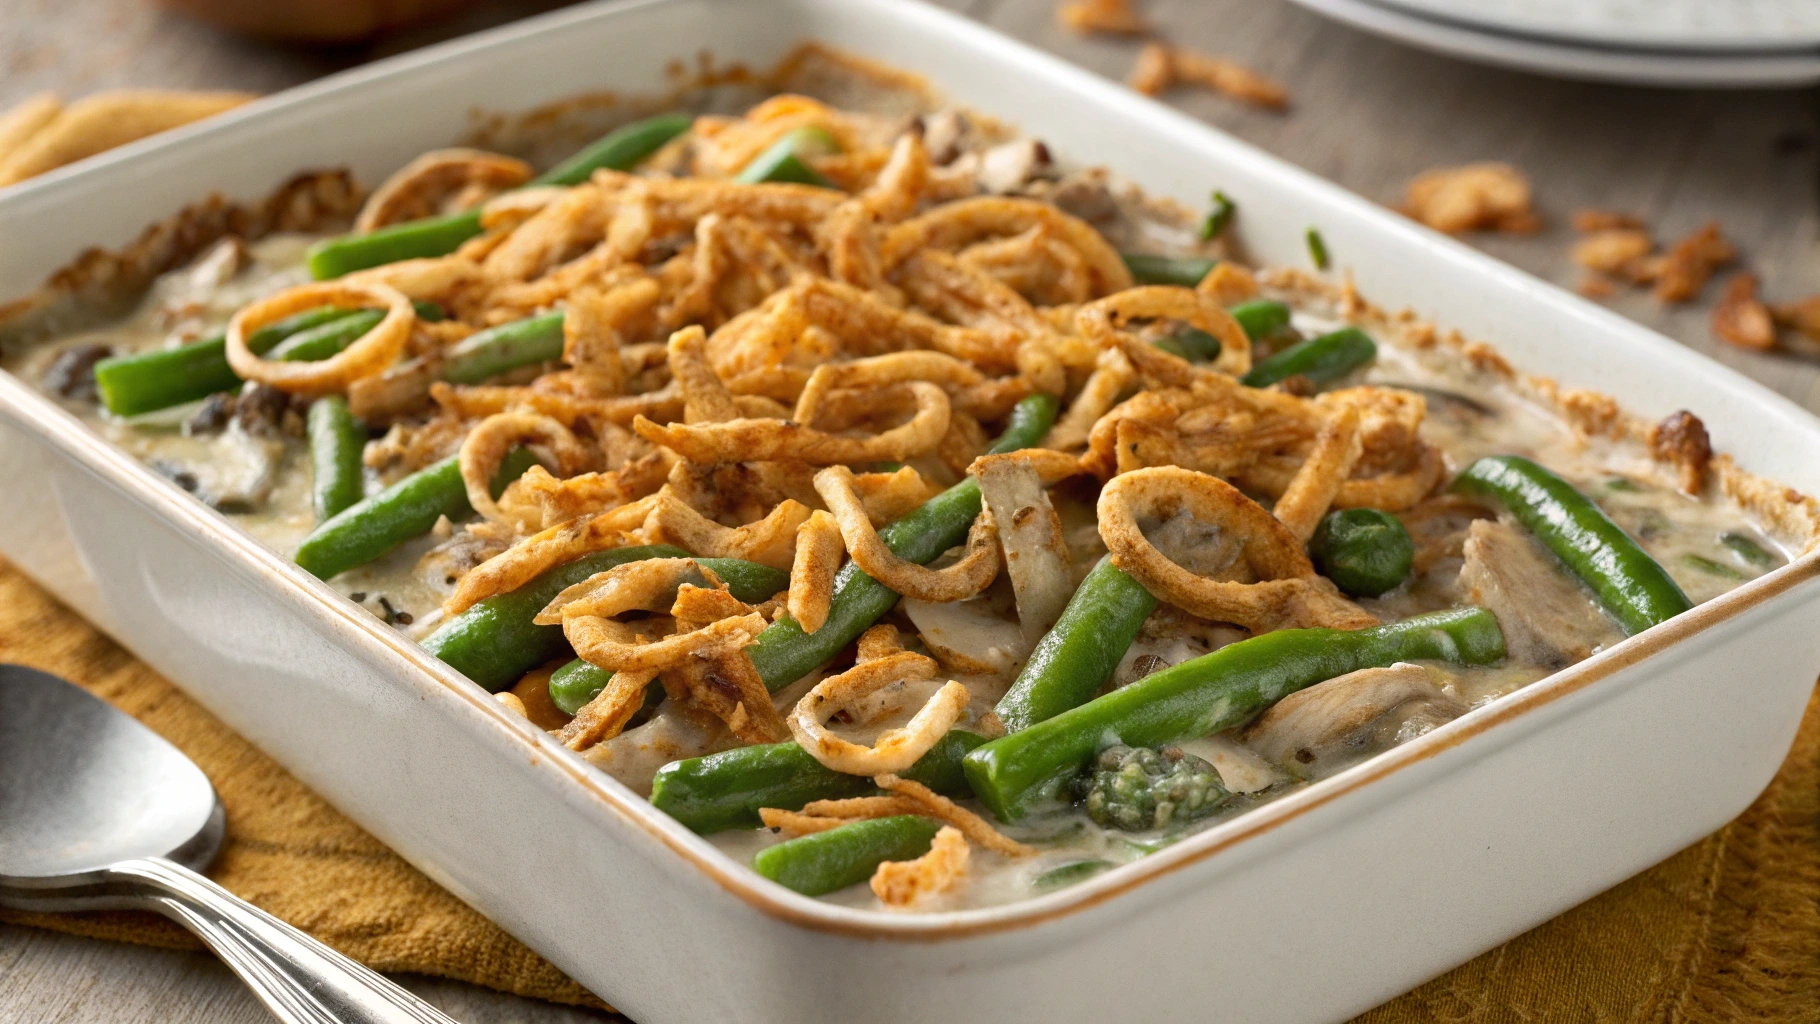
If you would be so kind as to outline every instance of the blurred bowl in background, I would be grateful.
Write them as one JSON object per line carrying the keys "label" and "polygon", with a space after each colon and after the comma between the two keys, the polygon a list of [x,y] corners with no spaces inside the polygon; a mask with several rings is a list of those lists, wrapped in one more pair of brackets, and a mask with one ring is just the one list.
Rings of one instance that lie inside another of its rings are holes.
{"label": "blurred bowl in background", "polygon": [[352,43],[467,6],[471,0],[157,0],[163,7],[209,22],[229,30],[268,39],[312,43]]}

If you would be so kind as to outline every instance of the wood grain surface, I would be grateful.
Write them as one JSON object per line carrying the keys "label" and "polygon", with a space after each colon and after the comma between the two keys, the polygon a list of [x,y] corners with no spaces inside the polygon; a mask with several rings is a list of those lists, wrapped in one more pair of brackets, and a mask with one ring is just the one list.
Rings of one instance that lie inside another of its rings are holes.
{"label": "wood grain surface", "polygon": [[[1182,92],[1168,98],[1184,110],[1381,203],[1396,204],[1411,176],[1434,166],[1495,158],[1521,166],[1533,180],[1545,229],[1530,236],[1472,236],[1474,244],[1542,278],[1571,288],[1581,276],[1566,256],[1574,238],[1567,217],[1580,206],[1624,210],[1642,215],[1666,240],[1716,218],[1774,299],[1789,299],[1820,290],[1820,91],[1705,91],[1646,89],[1564,82],[1467,64],[1398,46],[1322,20],[1283,0],[1148,0],[1147,9],[1170,39],[1244,62],[1288,85],[1293,103],[1286,115],[1260,111],[1209,94]],[[0,0],[0,110],[41,89],[76,97],[106,87],[147,86],[276,90],[349,66],[558,6],[549,0],[480,0],[465,15],[365,47],[310,51],[241,40],[158,10],[141,0]],[[164,1024],[226,1024],[270,1019],[227,970],[207,955],[126,946],[0,925],[0,1020],[68,1024],[158,1020]],[[1666,309],[1639,290],[1608,300],[1619,311],[1756,378],[1812,410],[1820,411],[1820,363],[1784,355],[1747,352],[1716,342],[1707,326],[1714,286],[1702,303]],[[1053,0],[942,0],[947,5],[1106,76],[1122,79],[1136,55],[1138,44],[1074,36],[1055,25]],[[403,982],[461,1022],[551,1024],[608,1019],[600,1014],[537,1003],[452,982],[402,978]]]}

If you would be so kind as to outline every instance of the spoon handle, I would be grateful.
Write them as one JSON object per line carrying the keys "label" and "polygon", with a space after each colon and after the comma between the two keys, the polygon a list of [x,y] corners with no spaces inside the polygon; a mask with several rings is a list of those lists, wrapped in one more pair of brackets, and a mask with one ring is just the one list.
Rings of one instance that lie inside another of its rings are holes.
{"label": "spoon handle", "polygon": [[117,863],[106,871],[110,881],[134,886],[146,906],[176,920],[198,936],[247,983],[270,1011],[285,1024],[456,1024],[452,1020],[398,985],[232,894],[201,875],[165,858],[146,858]]}

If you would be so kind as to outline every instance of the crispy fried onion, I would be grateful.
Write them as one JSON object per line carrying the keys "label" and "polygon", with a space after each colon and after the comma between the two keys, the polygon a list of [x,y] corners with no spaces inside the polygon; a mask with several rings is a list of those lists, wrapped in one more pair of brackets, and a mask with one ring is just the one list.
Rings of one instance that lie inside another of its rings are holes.
{"label": "crispy fried onion", "polygon": [[440,212],[446,203],[460,210],[482,203],[493,194],[524,184],[535,173],[528,162],[476,149],[458,147],[431,151],[420,155],[388,178],[368,199],[355,221],[354,230],[365,233],[396,222],[429,216]]}
{"label": "crispy fried onion", "polygon": [[733,395],[729,393],[706,359],[706,334],[699,325],[692,325],[672,333],[667,346],[667,361],[673,378],[682,390],[684,401],[684,421],[690,424],[724,422],[740,418],[741,413]]}
{"label": "crispy fried onion", "polygon": [[[1341,484],[1331,503],[1332,508],[1376,508],[1391,512],[1399,512],[1415,506],[1434,490],[1446,473],[1445,461],[1440,448],[1418,441],[1412,449],[1391,468],[1377,475],[1348,479]],[[1299,457],[1279,455],[1264,457],[1233,475],[1234,480],[1248,490],[1267,495],[1281,495],[1290,485],[1303,462]]]}
{"label": "crispy fried onion", "polygon": [[963,834],[952,826],[944,825],[938,830],[928,851],[916,859],[908,861],[884,861],[877,866],[869,884],[876,897],[887,907],[902,908],[912,907],[925,898],[950,890],[965,876],[970,858],[970,848]]}
{"label": "crispy fried onion", "polygon": [[1136,379],[1135,371],[1121,350],[1114,348],[1099,353],[1095,368],[1075,396],[1068,409],[1055,423],[1042,445],[1047,448],[1065,451],[1074,449],[1086,443],[1095,424],[1117,405],[1119,397]]}
{"label": "crispy fried onion", "polygon": [[584,615],[610,618],[634,611],[660,612],[672,609],[683,586],[718,588],[722,585],[717,575],[690,557],[644,559],[626,563],[593,575],[559,592],[533,619],[537,625],[559,625],[569,616]]}
{"label": "crispy fried onion", "polygon": [[[226,334],[226,356],[236,375],[289,392],[311,394],[343,389],[352,381],[384,371],[403,351],[417,317],[408,297],[396,288],[379,283],[355,284],[344,282],[316,282],[297,286],[244,306],[230,319]],[[248,338],[260,328],[292,314],[323,306],[351,309],[378,307],[386,311],[382,321],[335,355],[319,361],[266,360],[249,348]]]}
{"label": "crispy fried onion", "polygon": [[1362,452],[1362,446],[1359,436],[1359,414],[1353,406],[1341,405],[1334,409],[1317,437],[1313,449],[1274,506],[1272,514],[1300,541],[1306,544],[1350,475]]}
{"label": "crispy fried onion", "polygon": [[[1098,504],[1099,530],[1116,566],[1140,581],[1151,593],[1199,617],[1237,624],[1257,634],[1283,628],[1318,626],[1351,629],[1374,625],[1378,620],[1342,597],[1332,583],[1317,575],[1297,537],[1277,519],[1237,489],[1214,476],[1176,467],[1149,467],[1115,477],[1102,491]],[[1163,553],[1144,533],[1143,523],[1158,528],[1182,516],[1197,548],[1212,547],[1215,543],[1238,546],[1237,557],[1216,572],[1222,579],[1192,572]]]}
{"label": "crispy fried onion", "polygon": [[1052,205],[1032,199],[1005,197],[978,197],[944,204],[922,215],[895,226],[885,234],[880,253],[886,269],[894,268],[914,253],[931,249],[956,251],[987,238],[1018,235],[1040,225],[1081,255],[1093,280],[1093,294],[1104,295],[1132,287],[1132,277],[1116,249],[1092,226]]}
{"label": "crispy fried onion", "polygon": [[722,588],[721,580],[691,558],[646,558],[593,575],[561,592],[532,620],[541,626],[559,625],[578,655],[603,670],[661,673],[693,657],[718,657],[745,647],[768,625],[755,611],[714,620],[708,624],[653,640],[643,633],[647,622],[622,622],[612,617],[633,611],[656,611],[675,606],[683,586]]}
{"label": "crispy fried onion", "polygon": [[786,609],[806,634],[813,634],[825,623],[831,603],[834,581],[845,552],[843,540],[836,520],[828,512],[816,510],[797,530]]}
{"label": "crispy fried onion", "polygon": [[989,511],[983,511],[970,529],[964,558],[938,571],[903,559],[890,551],[873,526],[854,488],[853,474],[847,467],[836,465],[819,471],[814,478],[815,488],[838,523],[849,554],[860,569],[895,592],[917,600],[944,603],[962,600],[983,591],[997,575],[1001,564],[996,528]]}
{"label": "crispy fried onion", "polygon": [[504,412],[487,417],[471,428],[460,448],[459,467],[469,503],[478,514],[491,521],[506,523],[515,527],[523,524],[522,519],[504,514],[491,493],[492,481],[506,455],[516,446],[534,444],[545,448],[563,476],[577,473],[592,460],[591,451],[570,430],[552,418],[531,412]]}
{"label": "crispy fried onion", "polygon": [[917,812],[935,818],[958,829],[971,841],[989,850],[1011,857],[1029,856],[1038,852],[1035,848],[1013,840],[999,832],[978,815],[961,807],[953,801],[936,793],[921,783],[892,774],[881,774],[873,779],[876,785],[894,795],[911,800],[923,809]]}
{"label": "crispy fried onion", "polygon": [[938,664],[926,655],[904,652],[858,664],[845,672],[821,680],[800,699],[788,720],[790,731],[800,745],[828,769],[847,774],[869,776],[906,770],[928,751],[957,723],[970,698],[965,687],[955,680],[946,681],[904,727],[882,731],[869,747],[837,737],[825,727],[827,720],[856,701],[897,683],[932,679]]}
{"label": "crispy fried onion", "polygon": [[748,644],[770,624],[758,613],[719,620],[699,629],[675,634],[648,643],[638,632],[636,623],[625,623],[594,615],[578,612],[562,616],[564,634],[579,656],[593,664],[610,671],[660,671],[677,666],[692,656],[704,657],[735,652]]}
{"label": "crispy fried onion", "polygon": [[667,483],[656,495],[644,527],[653,539],[668,541],[705,557],[739,558],[785,570],[791,565],[796,532],[810,517],[812,511],[801,503],[787,499],[779,503],[761,520],[738,527],[727,527],[708,518],[677,495]]}
{"label": "crispy fried onion", "polygon": [[1170,319],[1183,321],[1209,334],[1220,342],[1220,354],[1211,365],[1213,370],[1235,376],[1245,374],[1251,367],[1250,341],[1243,329],[1213,295],[1186,288],[1163,286],[1144,286],[1124,290],[1084,306],[1076,314],[1080,333],[1105,347],[1117,343],[1127,324],[1136,319]]}
{"label": "crispy fried onion", "polygon": [[945,353],[925,350],[909,350],[819,366],[811,373],[798,396],[792,418],[800,424],[816,424],[831,390],[871,390],[909,381],[923,381],[940,385],[950,395],[955,409],[986,418],[998,419],[1030,391],[1027,386],[992,381],[969,363]]}
{"label": "crispy fried onion", "polygon": [[620,734],[633,716],[644,704],[647,686],[658,675],[654,670],[614,672],[599,694],[578,710],[575,716],[557,732],[557,741],[573,750],[580,751]]}
{"label": "crispy fried onion", "polygon": [[709,464],[724,462],[764,460],[799,460],[816,465],[906,460],[933,451],[948,429],[951,410],[947,395],[938,385],[910,380],[869,396],[879,407],[903,406],[907,398],[915,412],[908,421],[865,438],[832,433],[787,420],[744,417],[725,422],[661,425],[641,416],[634,418],[633,429],[643,438],[669,448],[688,461]]}
{"label": "crispy fried onion", "polygon": [[864,663],[905,651],[900,633],[896,626],[885,623],[872,626],[863,632],[856,644],[856,663]]}
{"label": "crispy fried onion", "polygon": [[637,501],[552,526],[523,540],[469,571],[442,605],[445,616],[455,616],[484,599],[515,590],[545,571],[594,552],[624,546],[640,531],[659,495],[652,495]]}
{"label": "crispy fried onion", "polygon": [[787,741],[790,735],[787,725],[772,703],[770,695],[751,660],[743,650],[733,649],[725,652],[690,658],[660,676],[669,698],[686,702],[686,706],[706,711],[721,720],[735,737],[747,744],[772,743]]}

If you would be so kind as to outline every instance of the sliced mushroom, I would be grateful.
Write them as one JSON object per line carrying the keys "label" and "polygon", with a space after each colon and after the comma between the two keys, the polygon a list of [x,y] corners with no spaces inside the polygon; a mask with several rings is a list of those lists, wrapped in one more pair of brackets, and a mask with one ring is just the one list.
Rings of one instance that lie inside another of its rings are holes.
{"label": "sliced mushroom", "polygon": [[161,455],[150,463],[151,467],[213,507],[225,511],[252,511],[265,504],[271,493],[284,451],[284,444],[276,439],[252,436],[236,422],[214,437],[170,438]]}
{"label": "sliced mushroom", "polygon": [[987,149],[981,156],[978,174],[979,187],[990,193],[1003,194],[1015,192],[1030,181],[1045,176],[1052,166],[1049,150],[1042,142],[1032,139],[1019,139]]}
{"label": "sliced mushroom", "polygon": [[1184,750],[1208,760],[1219,773],[1223,785],[1231,792],[1237,794],[1249,794],[1259,792],[1279,783],[1290,781],[1291,776],[1259,753],[1235,739],[1230,731],[1180,744]]}
{"label": "sliced mushroom", "polygon": [[1318,774],[1369,751],[1396,745],[1421,735],[1467,712],[1467,703],[1441,690],[1425,667],[1402,662],[1388,667],[1362,669],[1301,690],[1279,701],[1242,731],[1242,740],[1268,760],[1300,774]]}
{"label": "sliced mushroom", "polygon": [[936,603],[904,598],[900,604],[923,642],[948,671],[963,674],[993,675],[1007,673],[1027,656],[1031,645],[1018,624],[996,614],[989,595],[956,602]]}
{"label": "sliced mushroom", "polygon": [[1468,531],[1460,580],[1470,602],[1491,609],[1503,630],[1508,654],[1515,660],[1544,667],[1560,667],[1585,658],[1601,648],[1622,639],[1621,632],[1583,585],[1567,574],[1556,558],[1522,528],[1503,521],[1475,520]]}
{"label": "sliced mushroom", "polygon": [[1006,572],[1014,592],[1020,623],[1026,640],[1033,644],[1058,621],[1075,587],[1070,555],[1063,536],[1063,526],[1036,468],[1029,461],[992,458],[978,462],[978,479],[984,502],[994,516],[1005,558]]}

